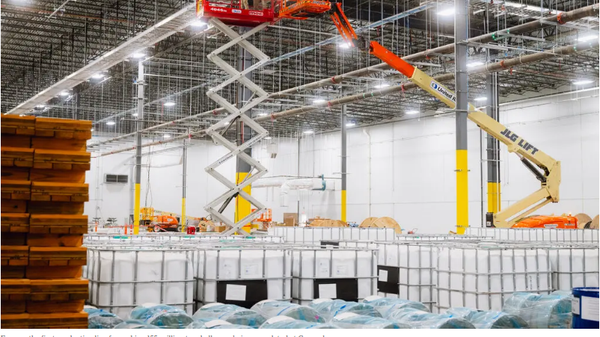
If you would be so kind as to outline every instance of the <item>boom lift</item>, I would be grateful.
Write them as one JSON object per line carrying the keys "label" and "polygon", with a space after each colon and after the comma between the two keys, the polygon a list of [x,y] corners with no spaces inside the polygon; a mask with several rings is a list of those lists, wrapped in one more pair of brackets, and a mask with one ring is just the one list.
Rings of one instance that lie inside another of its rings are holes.
{"label": "boom lift", "polygon": [[[520,136],[476,108],[471,104],[469,104],[468,118],[475,123],[482,129],[506,145],[509,151],[517,154],[522,162],[535,176],[541,183],[540,189],[496,214],[488,213],[486,217],[486,226],[502,228],[511,227],[536,210],[551,202],[559,202],[559,187],[561,180],[560,163],[543,152]],[[402,59],[375,41],[371,41],[368,46],[358,37],[342,11],[341,4],[337,3],[335,15],[338,20],[332,18],[342,37],[351,46],[355,46],[377,57],[399,72],[406,76],[409,80],[441,101],[451,108],[456,108],[456,97],[453,92],[422,71]]]}

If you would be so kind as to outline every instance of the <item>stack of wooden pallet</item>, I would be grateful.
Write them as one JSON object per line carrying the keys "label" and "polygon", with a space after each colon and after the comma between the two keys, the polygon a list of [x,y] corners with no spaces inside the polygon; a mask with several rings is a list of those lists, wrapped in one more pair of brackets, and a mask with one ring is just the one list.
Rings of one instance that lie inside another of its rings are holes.
{"label": "stack of wooden pallet", "polygon": [[83,310],[84,302],[88,297],[88,281],[81,279],[82,268],[86,263],[86,249],[82,247],[83,234],[87,232],[87,216],[83,216],[84,204],[89,198],[89,190],[85,180],[85,173],[90,167],[90,155],[86,150],[86,141],[91,138],[91,122],[45,118],[8,116],[3,115],[1,121],[1,162],[2,168],[1,199],[1,323],[3,328],[87,328],[87,315]]}

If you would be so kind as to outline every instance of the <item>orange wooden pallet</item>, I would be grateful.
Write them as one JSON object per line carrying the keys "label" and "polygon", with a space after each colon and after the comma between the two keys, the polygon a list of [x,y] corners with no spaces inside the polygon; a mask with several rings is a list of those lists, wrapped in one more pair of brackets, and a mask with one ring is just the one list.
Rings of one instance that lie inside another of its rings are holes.
{"label": "orange wooden pallet", "polygon": [[41,137],[33,137],[31,140],[31,147],[37,149],[51,149],[71,151],[86,151],[86,147],[87,139],[64,139]]}
{"label": "orange wooden pallet", "polygon": [[0,323],[3,329],[18,329],[29,328],[29,314],[24,313],[22,314],[2,314],[0,317]]}
{"label": "orange wooden pallet", "polygon": [[25,311],[30,314],[45,313],[54,313],[58,312],[69,313],[76,313],[81,312],[84,308],[85,300],[73,300],[69,301],[26,301]]}
{"label": "orange wooden pallet", "polygon": [[4,113],[1,117],[1,133],[4,134],[27,135],[35,135],[36,120],[35,116],[22,116],[4,115]]}
{"label": "orange wooden pallet", "polygon": [[87,249],[84,247],[29,247],[29,266],[47,266],[51,267],[56,266],[81,266],[86,265],[87,253]]}
{"label": "orange wooden pallet", "polygon": [[[53,267],[43,266],[27,266],[25,272],[25,277],[32,280],[39,279],[49,279],[72,278],[80,278],[82,275],[82,266],[57,266]],[[4,277],[4,273],[2,276]]]}
{"label": "orange wooden pallet", "polygon": [[51,201],[74,202],[85,202],[89,200],[89,185],[87,184],[55,182],[33,182],[31,188],[31,201]]}
{"label": "orange wooden pallet", "polygon": [[27,237],[26,242],[29,247],[78,247],[82,246],[83,242],[83,234],[28,234]]}
{"label": "orange wooden pallet", "polygon": [[1,231],[4,233],[11,233],[9,232],[18,233],[29,233],[29,213],[1,213],[0,217],[1,227]]}
{"label": "orange wooden pallet", "polygon": [[79,139],[86,140],[91,138],[92,121],[70,120],[64,119],[42,118],[37,118],[35,121],[35,135],[39,137],[53,137],[61,139]]}
{"label": "orange wooden pallet", "polygon": [[86,215],[52,214],[32,214],[30,218],[30,234],[85,234],[88,230],[88,218]]}
{"label": "orange wooden pallet", "polygon": [[1,179],[1,195],[2,199],[23,200],[30,200],[31,196],[31,181],[23,180],[17,180]]}
{"label": "orange wooden pallet", "polygon": [[87,322],[88,314],[82,311],[78,313],[59,313],[29,314],[29,319],[28,323],[30,328],[46,329],[50,328],[61,329],[87,329],[88,325],[88,320]]}
{"label": "orange wooden pallet", "polygon": [[50,280],[30,280],[30,292],[31,294],[29,300],[34,301],[67,301],[84,300],[88,299],[88,281],[84,279],[52,279]]}
{"label": "orange wooden pallet", "polygon": [[60,214],[79,215],[83,214],[84,208],[84,202],[59,202],[37,201],[29,201],[27,205],[27,209],[30,214]]}
{"label": "orange wooden pallet", "polygon": [[35,149],[33,157],[33,168],[42,169],[73,170],[82,170],[86,171],[90,169],[90,163],[91,157],[90,153],[83,151],[69,151],[50,149]]}
{"label": "orange wooden pallet", "polygon": [[14,147],[31,148],[32,146],[32,136],[14,135],[2,134],[1,137],[1,142],[2,146],[7,147]]}
{"label": "orange wooden pallet", "polygon": [[31,180],[30,177],[30,173],[32,170],[31,168],[15,167],[14,166],[10,167],[3,166],[1,171],[2,171],[1,175],[2,179],[23,180]]}
{"label": "orange wooden pallet", "polygon": [[29,279],[0,279],[1,299],[4,301],[25,301],[30,299],[31,287],[31,283]]}
{"label": "orange wooden pallet", "polygon": [[[36,169],[30,169],[29,180],[36,182],[55,182],[78,183],[85,183],[85,175],[86,171],[60,170]],[[4,173],[4,167],[3,170]]]}
{"label": "orange wooden pallet", "polygon": [[27,266],[28,264],[29,251],[29,247],[25,246],[0,246],[1,254],[1,266]]}
{"label": "orange wooden pallet", "polygon": [[27,301],[18,301],[14,300],[8,301],[2,300],[1,303],[1,307],[0,311],[2,315],[7,314],[14,314],[25,313],[27,308]]}
{"label": "orange wooden pallet", "polygon": [[1,152],[1,165],[11,167],[11,166],[20,167],[33,167],[34,149],[29,148],[15,147],[8,147],[2,146],[0,150]]}

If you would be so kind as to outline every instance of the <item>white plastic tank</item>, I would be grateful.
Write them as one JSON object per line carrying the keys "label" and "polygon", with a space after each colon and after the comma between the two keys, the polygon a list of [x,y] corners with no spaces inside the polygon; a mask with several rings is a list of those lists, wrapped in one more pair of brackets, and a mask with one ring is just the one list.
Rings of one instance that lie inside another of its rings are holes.
{"label": "white plastic tank", "polygon": [[293,279],[292,286],[292,297],[297,304],[309,304],[314,298],[332,298],[350,301],[358,301],[377,292],[377,250],[364,248],[307,248],[295,247],[292,251],[292,275]]}
{"label": "white plastic tank", "polygon": [[466,234],[480,236],[490,236],[497,240],[522,241],[539,241],[562,242],[599,242],[599,229],[566,229],[544,228],[491,228],[469,227],[466,230]]}
{"label": "white plastic tank", "polygon": [[502,310],[503,301],[514,292],[529,291],[544,293],[552,292],[552,274],[548,249],[527,245],[516,245],[487,243],[475,244],[456,244],[441,245],[438,248],[438,257],[436,269],[436,290],[435,294],[438,310],[443,311],[452,307],[464,307],[482,310]]}
{"label": "white plastic tank", "polygon": [[567,243],[554,243],[548,246],[551,265],[553,273],[553,290],[571,290],[576,287],[599,287],[599,248],[598,244]]}
{"label": "white plastic tank", "polygon": [[262,300],[268,299],[279,300],[291,300],[291,272],[292,264],[290,250],[281,246],[267,245],[235,245],[231,244],[211,247],[200,247],[195,250],[193,260],[196,281],[195,300],[198,305],[217,302],[233,304],[248,307]]}
{"label": "white plastic tank", "polygon": [[193,290],[194,278],[191,249],[182,247],[144,246],[123,245],[103,247],[88,246],[88,261],[85,275],[89,279],[90,289],[89,303],[96,307],[116,314],[123,319],[127,319],[131,310],[138,305],[151,302],[169,305],[184,310],[189,314],[193,314]]}
{"label": "white plastic tank", "polygon": [[269,235],[280,236],[287,242],[291,243],[314,244],[319,244],[322,240],[331,241],[349,241],[362,240],[385,241],[394,241],[396,236],[394,229],[388,228],[367,228],[345,227],[271,227],[268,231]]}

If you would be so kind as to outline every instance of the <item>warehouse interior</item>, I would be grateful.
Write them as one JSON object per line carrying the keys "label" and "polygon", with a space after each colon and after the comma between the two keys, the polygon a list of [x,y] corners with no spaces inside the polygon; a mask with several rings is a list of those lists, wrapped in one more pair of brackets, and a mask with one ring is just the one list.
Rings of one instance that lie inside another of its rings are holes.
{"label": "warehouse interior", "polygon": [[338,2],[309,0],[176,0],[5,0],[1,6],[2,216],[2,327],[9,329],[153,329],[299,329],[598,328],[598,316],[600,179],[599,4],[597,0],[343,0]]}

